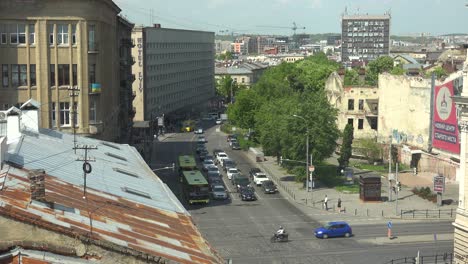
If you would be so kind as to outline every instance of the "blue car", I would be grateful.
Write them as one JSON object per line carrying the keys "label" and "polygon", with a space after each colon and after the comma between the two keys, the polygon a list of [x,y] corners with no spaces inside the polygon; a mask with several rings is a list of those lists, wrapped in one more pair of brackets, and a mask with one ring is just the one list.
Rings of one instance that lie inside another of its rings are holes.
{"label": "blue car", "polygon": [[330,237],[348,237],[352,236],[352,230],[348,223],[341,221],[339,222],[330,222],[324,226],[319,228],[315,229],[314,234],[317,238],[322,238],[326,239]]}

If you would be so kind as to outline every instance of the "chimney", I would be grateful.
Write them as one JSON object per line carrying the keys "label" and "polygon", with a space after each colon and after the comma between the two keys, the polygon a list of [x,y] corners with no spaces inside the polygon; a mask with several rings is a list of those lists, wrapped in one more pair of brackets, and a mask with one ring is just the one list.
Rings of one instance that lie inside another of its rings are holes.
{"label": "chimney", "polygon": [[28,177],[30,181],[31,200],[33,200],[45,202],[45,171],[42,169],[34,169],[29,171],[29,175]]}
{"label": "chimney", "polygon": [[153,24],[153,27],[156,28],[161,28],[161,24],[157,23],[158,24]]}
{"label": "chimney", "polygon": [[11,107],[10,109],[6,111],[7,125],[7,137],[9,140],[13,140],[18,138],[21,136],[20,127],[20,118],[21,112],[18,108],[14,107]]}
{"label": "chimney", "polygon": [[38,102],[33,99],[31,99],[26,102],[20,107],[22,115],[21,116],[21,127],[20,125],[21,130],[25,130],[37,133],[39,133],[39,129],[40,117],[39,112],[40,106],[39,102]]}

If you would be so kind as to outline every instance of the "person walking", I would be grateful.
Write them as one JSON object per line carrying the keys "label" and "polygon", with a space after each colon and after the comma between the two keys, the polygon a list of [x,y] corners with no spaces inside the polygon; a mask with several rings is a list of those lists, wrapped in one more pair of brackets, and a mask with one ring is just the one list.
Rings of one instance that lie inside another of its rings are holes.
{"label": "person walking", "polygon": [[328,210],[328,198],[326,194],[324,200],[323,205],[325,210]]}
{"label": "person walking", "polygon": [[341,213],[341,202],[342,204],[341,198],[338,198],[337,203],[337,208],[339,213]]}

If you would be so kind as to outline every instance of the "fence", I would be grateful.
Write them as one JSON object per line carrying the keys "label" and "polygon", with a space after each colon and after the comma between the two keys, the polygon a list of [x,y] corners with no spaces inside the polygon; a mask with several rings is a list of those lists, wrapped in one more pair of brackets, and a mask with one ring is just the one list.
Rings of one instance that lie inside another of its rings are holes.
{"label": "fence", "polygon": [[427,256],[423,256],[415,257],[407,257],[398,259],[394,259],[384,263],[387,264],[404,264],[409,263],[416,264],[450,264],[454,263],[453,258],[453,253],[445,253],[443,254],[439,254]]}
{"label": "fence", "polygon": [[455,217],[456,209],[437,209],[431,210],[427,209],[425,210],[401,210],[400,212],[400,216],[402,219],[405,218],[451,218]]}

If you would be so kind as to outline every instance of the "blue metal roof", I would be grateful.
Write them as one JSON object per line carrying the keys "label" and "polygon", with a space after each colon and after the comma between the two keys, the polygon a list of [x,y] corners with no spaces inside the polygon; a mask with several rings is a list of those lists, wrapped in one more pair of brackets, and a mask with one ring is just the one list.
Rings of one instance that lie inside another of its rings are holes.
{"label": "blue metal roof", "polygon": [[[188,213],[171,191],[152,171],[134,147],[124,144],[117,144],[89,138],[77,136],[77,145],[95,145],[97,149],[88,151],[88,156],[95,159],[91,164],[92,172],[87,175],[87,187],[109,193],[149,206],[164,210],[188,214]],[[28,132],[23,134],[19,141],[9,146],[7,161],[28,169],[43,169],[49,174],[74,185],[83,186],[84,182],[83,162],[76,159],[84,157],[84,150],[73,150],[73,135],[65,134],[56,131],[45,129],[41,129],[39,134]],[[139,192],[146,195],[136,195],[135,191]]]}

